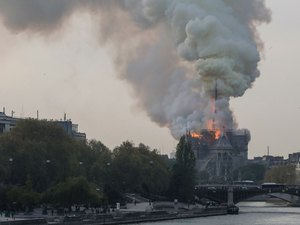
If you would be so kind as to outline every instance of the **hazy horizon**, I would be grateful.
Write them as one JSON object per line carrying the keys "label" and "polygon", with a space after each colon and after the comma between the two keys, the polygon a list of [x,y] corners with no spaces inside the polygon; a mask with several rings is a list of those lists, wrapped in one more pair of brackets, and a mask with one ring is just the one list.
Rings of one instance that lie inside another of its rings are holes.
{"label": "hazy horizon", "polygon": [[[87,139],[95,139],[99,140],[112,149],[128,139],[136,144],[141,142],[159,150],[163,154],[168,154],[174,150],[177,142],[171,135],[168,128],[162,127],[151,121],[146,112],[139,107],[132,88],[124,79],[119,79],[117,69],[114,65],[113,50],[111,43],[99,45],[98,29],[92,16],[85,12],[77,12],[65,23],[63,32],[57,31],[46,36],[39,33],[17,32],[10,30],[2,23],[0,14],[0,32],[1,36],[0,49],[0,67],[2,82],[2,87],[0,91],[0,112],[4,106],[8,116],[13,109],[16,117],[35,117],[38,109],[40,119],[62,119],[65,113],[75,123],[79,124],[79,131],[87,133]],[[300,91],[298,86],[300,78],[297,73],[300,69],[300,65],[297,61],[298,57],[300,33],[299,26],[300,16],[297,11],[300,2],[293,0],[282,2],[267,0],[266,5],[272,12],[272,22],[257,27],[265,46],[262,58],[258,66],[261,72],[260,76],[254,83],[252,88],[247,90],[242,97],[231,99],[231,108],[234,113],[239,128],[245,128],[251,131],[251,140],[249,144],[249,157],[266,155],[268,146],[270,146],[270,155],[282,155],[286,158],[289,153],[300,151],[298,136],[300,121],[299,113],[300,107],[297,102]]]}

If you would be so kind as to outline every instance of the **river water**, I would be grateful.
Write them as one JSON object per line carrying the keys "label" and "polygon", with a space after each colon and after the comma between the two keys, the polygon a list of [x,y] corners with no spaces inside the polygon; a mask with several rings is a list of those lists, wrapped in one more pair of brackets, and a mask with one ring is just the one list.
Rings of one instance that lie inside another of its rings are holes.
{"label": "river water", "polygon": [[166,221],[154,223],[143,223],[143,225],[174,225],[178,224],[197,225],[300,225],[300,208],[294,207],[279,206],[274,204],[262,202],[243,202],[238,205],[240,209],[239,215],[231,215],[219,216],[196,218],[192,219],[180,220]]}

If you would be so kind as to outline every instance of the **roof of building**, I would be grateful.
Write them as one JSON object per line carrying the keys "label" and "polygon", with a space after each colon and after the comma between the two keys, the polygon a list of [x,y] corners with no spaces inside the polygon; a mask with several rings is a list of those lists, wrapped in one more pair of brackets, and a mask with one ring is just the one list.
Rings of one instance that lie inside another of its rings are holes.
{"label": "roof of building", "polygon": [[220,138],[218,139],[212,144],[211,149],[216,150],[233,150],[233,147],[225,134],[222,134]]}
{"label": "roof of building", "polygon": [[2,112],[0,112],[0,118],[5,119],[15,119],[15,118],[8,116],[4,113]]}

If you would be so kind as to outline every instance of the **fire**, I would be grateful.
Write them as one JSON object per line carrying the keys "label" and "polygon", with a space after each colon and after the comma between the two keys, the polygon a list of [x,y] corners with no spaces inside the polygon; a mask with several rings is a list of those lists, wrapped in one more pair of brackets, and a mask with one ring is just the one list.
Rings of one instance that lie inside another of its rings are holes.
{"label": "fire", "polygon": [[209,131],[210,135],[209,135],[210,137],[207,136],[207,133],[202,134],[202,130],[201,132],[196,132],[194,131],[189,133],[192,138],[205,139],[210,140],[210,142],[213,142],[221,138],[222,133],[223,129],[217,128],[216,128],[214,120],[210,119],[212,120],[208,120],[206,126],[207,127],[206,130]]}
{"label": "fire", "polygon": [[221,130],[220,129],[216,129],[215,132],[215,140],[218,140],[221,136]]}
{"label": "fire", "polygon": [[201,135],[200,134],[195,132],[191,132],[191,136],[194,138],[201,138]]}
{"label": "fire", "polygon": [[212,119],[208,121],[207,124],[207,129],[213,132],[214,132],[214,140],[218,140],[221,136],[222,132],[221,129],[214,127],[216,126],[214,120],[212,120]]}

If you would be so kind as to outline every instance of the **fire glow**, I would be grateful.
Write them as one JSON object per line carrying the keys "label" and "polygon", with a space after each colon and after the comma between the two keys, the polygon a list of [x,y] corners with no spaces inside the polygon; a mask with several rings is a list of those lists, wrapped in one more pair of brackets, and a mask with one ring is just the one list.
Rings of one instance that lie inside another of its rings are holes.
{"label": "fire glow", "polygon": [[[212,134],[211,136],[213,141],[220,139],[220,138],[222,134],[222,133],[221,129],[217,129],[219,128],[215,129],[206,129]],[[195,132],[191,132],[190,135],[191,137],[200,139],[204,137],[203,136],[201,133]]]}
{"label": "fire glow", "polygon": [[195,132],[191,132],[191,136],[194,138],[199,138],[199,139],[203,136],[199,133]]}
{"label": "fire glow", "polygon": [[220,129],[217,129],[213,132],[215,132],[215,140],[217,140],[221,137],[221,133],[222,133]]}

